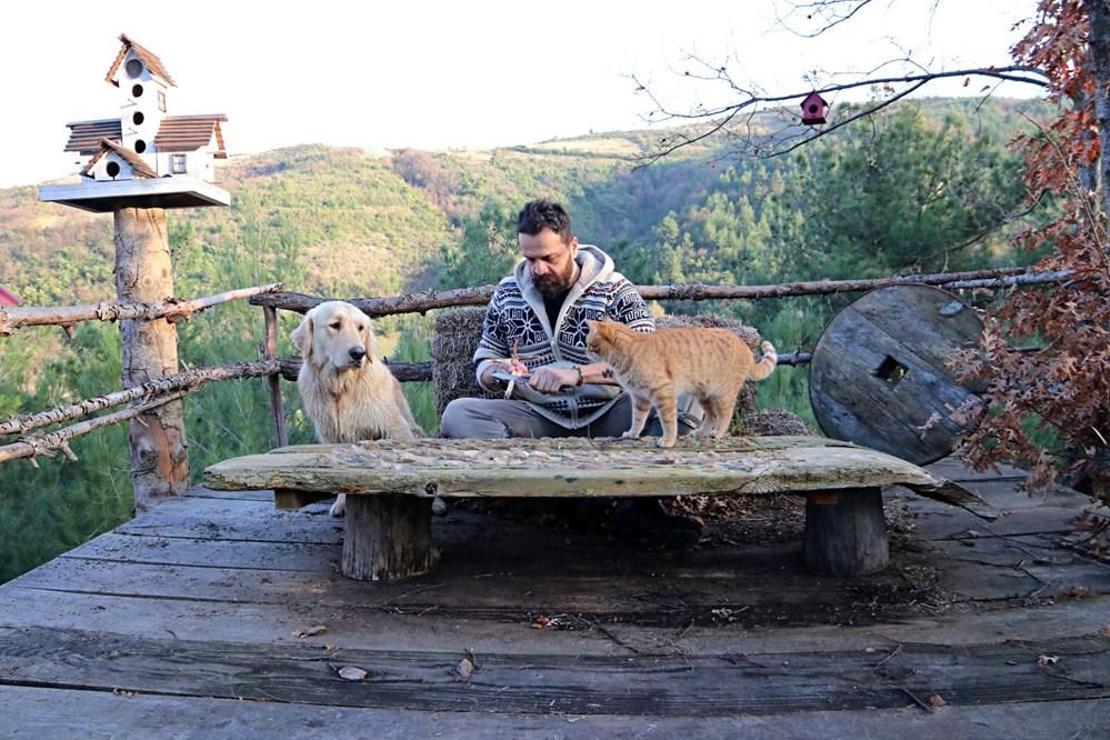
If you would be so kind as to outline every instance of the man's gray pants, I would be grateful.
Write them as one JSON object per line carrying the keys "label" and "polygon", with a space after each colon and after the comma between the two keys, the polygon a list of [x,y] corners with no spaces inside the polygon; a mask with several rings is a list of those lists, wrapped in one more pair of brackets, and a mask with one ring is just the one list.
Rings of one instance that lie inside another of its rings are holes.
{"label": "man's gray pants", "polygon": [[[590,424],[576,429],[568,429],[542,416],[524,401],[496,399],[462,398],[451,401],[444,411],[441,422],[442,436],[450,438],[471,438],[494,439],[511,437],[524,438],[563,437],[619,437],[631,427],[632,405],[630,396],[625,392],[607,412]],[[704,415],[700,406],[692,396],[681,396],[678,400],[679,417],[678,435],[686,435],[698,427]],[[653,408],[644,431],[644,436],[662,436],[661,424]]]}

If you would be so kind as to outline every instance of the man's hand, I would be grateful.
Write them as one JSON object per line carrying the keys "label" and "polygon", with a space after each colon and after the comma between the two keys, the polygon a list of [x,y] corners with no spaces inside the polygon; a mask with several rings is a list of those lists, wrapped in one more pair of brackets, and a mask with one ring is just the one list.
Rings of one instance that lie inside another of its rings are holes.
{"label": "man's hand", "polygon": [[537,391],[548,393],[556,393],[564,386],[577,386],[580,373],[573,367],[559,367],[545,366],[536,369],[532,374],[529,380],[529,385]]}
{"label": "man's hand", "polygon": [[529,377],[529,371],[525,364],[518,360],[503,360],[492,362],[487,367],[483,373],[482,384],[488,388],[505,384],[495,380],[492,376],[493,372],[499,369],[503,369],[514,375],[525,377]]}

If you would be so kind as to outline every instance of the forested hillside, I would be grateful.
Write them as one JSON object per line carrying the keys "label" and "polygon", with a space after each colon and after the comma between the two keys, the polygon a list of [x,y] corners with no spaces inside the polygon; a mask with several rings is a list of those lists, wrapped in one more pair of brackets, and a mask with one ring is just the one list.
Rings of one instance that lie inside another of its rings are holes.
{"label": "forested hillside", "polygon": [[[232,208],[172,212],[169,221],[178,296],[193,297],[278,280],[289,290],[338,296],[381,295],[430,286],[455,287],[490,282],[506,272],[516,257],[514,214],[524,200],[546,195],[567,203],[582,241],[605,247],[634,282],[753,283],[827,277],[870,276],[1028,262],[1032,257],[1011,252],[1011,234],[1040,213],[1025,213],[1021,160],[1006,147],[1011,137],[1045,112],[1031,102],[935,100],[889,108],[873,120],[778,159],[743,162],[729,155],[726,143],[687,149],[648,167],[634,167],[660,133],[642,131],[601,134],[494,151],[397,151],[388,156],[308,145],[232,160],[222,171],[222,185],[234,195]],[[78,464],[43,460],[36,471],[21,461],[0,466],[0,582],[124,519],[130,510],[125,427],[97,432],[74,443]],[[28,305],[70,304],[113,297],[111,218],[38,202],[34,187],[0,190],[0,283],[20,294]],[[26,331],[0,340],[0,418],[119,388],[119,345],[114,325],[81,325],[72,342],[56,330]],[[268,448],[272,439],[262,382],[213,385],[185,401],[193,472],[216,459]],[[727,312],[755,325],[783,351],[809,348],[843,298],[814,298],[750,303],[666,305],[668,312]],[[261,329],[261,311],[240,303],[200,314],[179,327],[182,361],[191,367],[255,358]],[[400,359],[426,359],[430,319],[412,317],[378,321],[386,353]],[[760,389],[760,405],[786,407],[810,419],[804,369],[781,368]],[[426,429],[436,427],[426,388],[406,388]],[[294,402],[290,407],[293,441],[308,441],[312,436]]]}

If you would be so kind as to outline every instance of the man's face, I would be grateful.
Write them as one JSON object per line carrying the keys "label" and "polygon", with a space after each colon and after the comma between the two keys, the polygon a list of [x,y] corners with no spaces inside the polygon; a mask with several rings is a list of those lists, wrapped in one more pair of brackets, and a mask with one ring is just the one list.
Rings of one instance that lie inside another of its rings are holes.
{"label": "man's face", "polygon": [[549,228],[543,228],[537,235],[518,234],[519,243],[534,283],[539,291],[546,295],[557,295],[569,290],[575,278],[578,242],[576,237],[572,237],[569,244],[563,242],[560,236]]}

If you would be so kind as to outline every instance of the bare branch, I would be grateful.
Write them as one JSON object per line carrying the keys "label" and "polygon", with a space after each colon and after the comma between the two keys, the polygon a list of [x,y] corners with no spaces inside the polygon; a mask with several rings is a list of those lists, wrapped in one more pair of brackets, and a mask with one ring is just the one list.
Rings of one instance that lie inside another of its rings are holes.
{"label": "bare branch", "polygon": [[[638,92],[644,93],[656,108],[648,114],[648,121],[672,121],[708,122],[708,128],[692,135],[680,131],[660,140],[661,149],[641,156],[644,165],[649,165],[683,148],[725,132],[741,111],[749,111],[747,145],[751,144],[750,117],[782,103],[801,101],[812,91],[827,97],[845,91],[878,86],[891,89],[891,94],[867,105],[859,112],[846,119],[806,137],[786,148],[765,147],[763,156],[777,156],[789,152],[882,109],[916,91],[931,82],[942,79],[984,77],[1000,82],[1008,81],[1047,87],[1048,83],[1040,70],[1024,65],[1010,65],[1001,67],[971,68],[943,71],[927,71],[908,57],[879,64],[876,70],[893,63],[914,64],[924,70],[916,74],[874,77],[866,75],[857,80],[777,95],[761,95],[737,85],[729,75],[725,67],[710,65],[699,59],[693,60],[713,71],[712,75],[695,75],[698,79],[724,82],[740,99],[735,102],[708,108],[700,105],[693,111],[676,111],[665,106],[646,85],[633,76]],[[893,85],[908,85],[907,89],[894,93]]]}
{"label": "bare branch", "polygon": [[[807,3],[793,3],[794,10],[785,17],[776,16],[780,24],[790,32],[803,38],[814,38],[849,20],[865,7],[870,4],[873,0],[815,0]],[[825,24],[815,31],[805,33],[791,28],[785,23],[796,12],[806,12],[806,20],[812,20],[815,15],[822,17]],[[840,6],[851,6],[846,10],[840,11]]]}
{"label": "bare branch", "polygon": [[0,335],[10,334],[13,330],[27,326],[59,325],[64,327],[87,321],[151,320],[161,318],[172,320],[190,316],[213,306],[239,299],[280,290],[281,282],[266,285],[228,291],[215,295],[192,300],[169,298],[158,303],[146,303],[115,301],[64,307],[20,307],[0,309]]}

